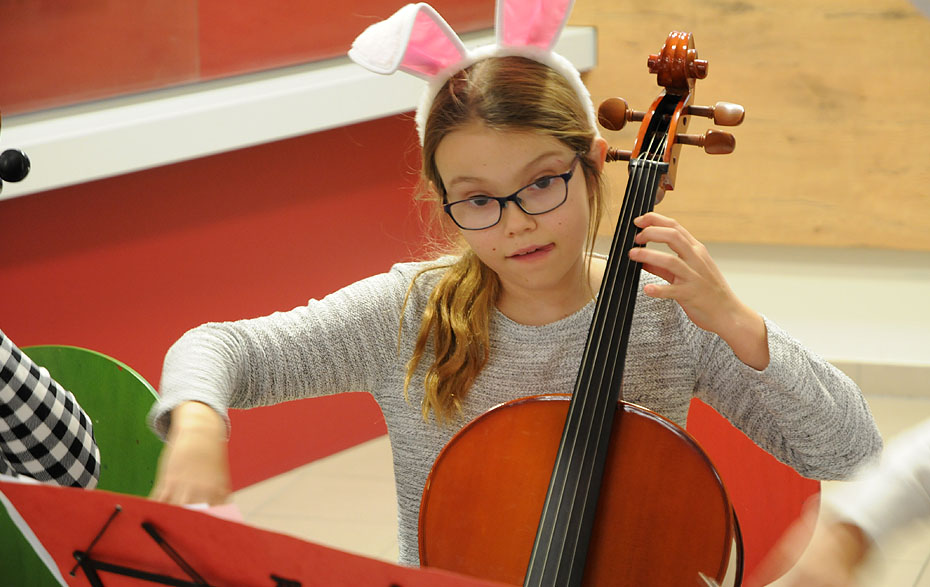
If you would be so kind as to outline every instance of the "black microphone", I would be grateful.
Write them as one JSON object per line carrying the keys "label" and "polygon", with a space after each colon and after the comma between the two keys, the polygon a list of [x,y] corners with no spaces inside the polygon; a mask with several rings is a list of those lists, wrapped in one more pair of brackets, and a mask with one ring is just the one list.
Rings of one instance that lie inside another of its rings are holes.
{"label": "black microphone", "polygon": [[16,182],[20,181],[26,177],[30,169],[30,162],[28,157],[24,152],[14,149],[9,149],[0,154],[0,180],[12,182]]}

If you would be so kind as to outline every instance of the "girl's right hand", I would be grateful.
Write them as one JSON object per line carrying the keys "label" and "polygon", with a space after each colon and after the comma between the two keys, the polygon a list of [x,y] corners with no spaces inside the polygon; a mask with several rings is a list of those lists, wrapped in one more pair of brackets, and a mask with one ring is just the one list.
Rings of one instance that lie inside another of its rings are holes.
{"label": "girl's right hand", "polygon": [[200,503],[214,505],[226,502],[231,492],[228,459],[226,423],[220,415],[207,405],[197,402],[186,402],[173,409],[166,444],[161,454],[154,488],[150,497],[155,500],[178,505]]}

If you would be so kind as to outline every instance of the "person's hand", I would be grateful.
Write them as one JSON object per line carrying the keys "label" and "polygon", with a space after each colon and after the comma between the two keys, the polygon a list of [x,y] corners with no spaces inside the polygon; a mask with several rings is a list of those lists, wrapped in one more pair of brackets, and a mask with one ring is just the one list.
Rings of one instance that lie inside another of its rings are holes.
{"label": "person's hand", "polygon": [[156,482],[150,497],[155,500],[179,505],[184,504],[205,503],[213,505],[227,502],[230,492],[226,423],[220,415],[207,405],[197,402],[187,402],[172,410],[170,426],[165,447],[160,456]]}
{"label": "person's hand", "polygon": [[[827,517],[818,523],[815,515],[808,511],[789,529],[762,564],[771,568],[783,568],[797,561],[781,578],[771,583],[771,587],[859,587],[858,571],[868,552],[870,543],[863,532],[855,525]],[[813,536],[807,545],[807,538],[813,529]],[[798,558],[798,552],[802,548],[803,552]]]}
{"label": "person's hand", "polygon": [[736,297],[703,244],[696,239],[675,220],[653,212],[634,219],[634,224],[641,229],[635,239],[636,244],[661,243],[667,245],[672,252],[635,246],[629,253],[631,259],[642,264],[643,269],[665,280],[668,284],[647,284],[643,292],[650,297],[675,299],[691,320],[700,328],[716,333],[724,339],[743,362],[759,370],[768,366],[769,358],[765,324],[761,316]]}

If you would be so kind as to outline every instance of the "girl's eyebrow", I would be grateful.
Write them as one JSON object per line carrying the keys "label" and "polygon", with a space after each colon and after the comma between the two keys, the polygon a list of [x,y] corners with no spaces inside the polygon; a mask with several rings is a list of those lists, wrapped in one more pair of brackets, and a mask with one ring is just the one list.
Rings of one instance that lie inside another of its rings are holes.
{"label": "girl's eyebrow", "polygon": [[[474,176],[466,176],[458,176],[449,181],[446,188],[448,190],[461,183],[476,183],[486,181],[486,178]],[[525,171],[535,166],[541,161],[550,157],[564,155],[561,151],[554,150],[552,151],[548,151],[541,154],[532,160],[526,163],[520,171]]]}

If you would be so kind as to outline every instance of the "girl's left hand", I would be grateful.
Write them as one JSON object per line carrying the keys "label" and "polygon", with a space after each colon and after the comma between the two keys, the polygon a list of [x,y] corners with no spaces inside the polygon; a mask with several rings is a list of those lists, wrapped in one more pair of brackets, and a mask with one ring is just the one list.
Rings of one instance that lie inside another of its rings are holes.
{"label": "girl's left hand", "polygon": [[631,259],[642,264],[643,269],[665,280],[668,284],[647,284],[643,292],[650,297],[675,299],[691,320],[702,329],[717,333],[730,345],[734,352],[744,363],[760,370],[764,369],[769,360],[765,325],[762,317],[736,297],[703,244],[697,240],[675,220],[653,212],[634,219],[634,224],[641,229],[634,239],[637,244],[644,245],[651,242],[666,244],[672,252],[634,246],[629,253]]}

